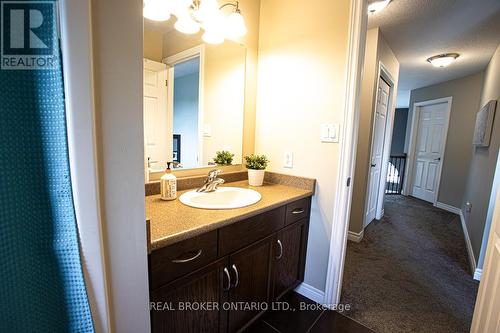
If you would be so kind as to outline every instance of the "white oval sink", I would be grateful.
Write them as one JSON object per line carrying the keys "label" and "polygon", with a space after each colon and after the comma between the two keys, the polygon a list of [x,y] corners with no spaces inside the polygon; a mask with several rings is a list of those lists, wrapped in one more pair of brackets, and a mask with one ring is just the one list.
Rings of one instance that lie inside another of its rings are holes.
{"label": "white oval sink", "polygon": [[179,199],[185,205],[196,208],[211,209],[231,209],[245,207],[257,203],[261,198],[261,194],[253,190],[234,187],[220,187],[215,192],[203,193],[199,193],[195,190],[187,192],[181,195]]}

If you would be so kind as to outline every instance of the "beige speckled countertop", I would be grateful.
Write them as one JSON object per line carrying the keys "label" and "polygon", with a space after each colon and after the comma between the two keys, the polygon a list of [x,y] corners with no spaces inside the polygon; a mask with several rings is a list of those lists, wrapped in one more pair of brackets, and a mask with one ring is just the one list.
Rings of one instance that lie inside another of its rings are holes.
{"label": "beige speckled countertop", "polygon": [[[270,183],[266,183],[261,187],[253,187],[249,186],[247,181],[238,181],[225,184],[225,186],[232,186],[246,188],[250,188],[258,192],[262,195],[262,199],[256,204],[242,208],[225,210],[210,210],[193,208],[183,204],[177,199],[173,201],[162,201],[159,195],[146,196],[146,218],[150,220],[151,251],[170,245],[179,241],[187,239],[219,228],[250,217],[283,205],[296,200],[313,195],[313,191],[294,187]],[[183,193],[187,191],[178,191],[178,198]]]}

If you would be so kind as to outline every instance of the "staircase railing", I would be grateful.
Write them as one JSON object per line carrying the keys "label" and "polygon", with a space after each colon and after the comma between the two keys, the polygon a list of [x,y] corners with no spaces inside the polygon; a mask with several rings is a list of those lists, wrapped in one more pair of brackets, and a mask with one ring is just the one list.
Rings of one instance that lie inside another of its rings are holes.
{"label": "staircase railing", "polygon": [[401,194],[402,190],[407,158],[405,153],[401,155],[391,155],[389,161],[388,171],[386,183],[386,189],[385,194]]}

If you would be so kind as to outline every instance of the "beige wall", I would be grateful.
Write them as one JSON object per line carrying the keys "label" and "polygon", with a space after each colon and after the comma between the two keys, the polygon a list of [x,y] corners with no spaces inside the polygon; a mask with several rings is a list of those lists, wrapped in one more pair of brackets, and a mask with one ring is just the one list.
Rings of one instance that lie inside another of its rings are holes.
{"label": "beige wall", "polygon": [[[363,224],[365,213],[369,167],[370,163],[371,142],[373,131],[373,119],[378,78],[379,70],[379,63],[382,63],[391,75],[395,85],[393,90],[391,110],[388,121],[392,124],[396,101],[396,94],[399,75],[399,62],[378,28],[368,29],[367,37],[363,73],[361,93],[360,118],[359,123],[355,173],[353,184],[353,195],[350,219],[349,230],[353,232],[358,233],[363,230]],[[386,135],[391,135],[391,131],[387,131]]]}
{"label": "beige wall", "polygon": [[[463,147],[465,152],[471,157],[469,172],[466,178],[465,192],[462,203],[458,207],[462,207],[476,262],[479,259],[483,235],[491,192],[495,168],[497,162],[500,145],[500,120],[499,118],[500,106],[497,105],[496,113],[494,121],[490,145],[488,148],[473,148],[471,144],[472,140],[472,135],[468,136],[467,141],[467,145]],[[472,131],[474,125],[476,112],[490,100],[500,100],[500,45],[491,60],[485,72],[481,96],[480,101],[471,112],[474,116],[474,120],[472,120]],[[466,213],[465,206],[466,202],[472,203],[472,209],[470,213]],[[483,267],[480,261],[478,267]]]}
{"label": "beige wall", "polygon": [[202,165],[208,165],[209,162],[213,163],[213,159],[217,151],[226,150],[234,153],[234,164],[242,164],[242,159],[244,108],[245,72],[245,62],[246,50],[240,45],[226,42],[222,45],[206,46],[205,59],[205,66],[203,76],[204,86],[203,107],[203,123],[210,125],[212,134],[208,137],[203,137],[203,154]]}
{"label": "beige wall", "polygon": [[[255,134],[256,152],[265,154],[272,160],[268,170],[290,174],[317,178],[317,191],[313,200],[306,267],[305,282],[321,290],[325,290],[325,285],[336,188],[336,176],[339,165],[339,144],[320,143],[320,124],[325,123],[342,123],[344,115],[344,102],[347,52],[349,9],[350,0],[331,1],[317,0],[313,5],[308,0],[291,0],[286,2],[286,7],[281,0],[266,0],[261,3],[256,136]],[[294,153],[294,169],[283,169],[283,156],[286,151]]]}
{"label": "beige wall", "polygon": [[483,72],[473,75],[431,86],[413,90],[410,97],[410,112],[408,117],[410,124],[412,115],[414,103],[429,100],[452,96],[452,103],[448,133],[444,157],[441,177],[438,198],[438,202],[461,208],[463,196],[465,190],[470,161],[472,156],[472,139],[474,130],[476,114],[478,110],[483,77]]}
{"label": "beige wall", "polygon": [[157,31],[144,28],[144,37],[143,48],[144,46],[143,52],[144,58],[150,59],[158,62],[162,62],[162,44],[163,34]]}

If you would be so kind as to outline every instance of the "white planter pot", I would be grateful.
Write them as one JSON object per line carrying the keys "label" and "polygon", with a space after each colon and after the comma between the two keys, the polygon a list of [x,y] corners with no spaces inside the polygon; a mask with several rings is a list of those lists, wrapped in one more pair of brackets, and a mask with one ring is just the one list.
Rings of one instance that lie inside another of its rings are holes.
{"label": "white planter pot", "polygon": [[262,186],[264,178],[265,172],[265,170],[258,170],[248,169],[248,181],[250,186]]}

